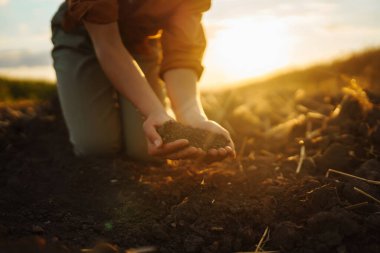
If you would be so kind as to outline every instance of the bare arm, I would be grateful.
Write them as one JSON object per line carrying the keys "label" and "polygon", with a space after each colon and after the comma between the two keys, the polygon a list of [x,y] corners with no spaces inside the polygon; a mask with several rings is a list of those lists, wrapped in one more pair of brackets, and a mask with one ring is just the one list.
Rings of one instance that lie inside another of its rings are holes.
{"label": "bare arm", "polygon": [[164,76],[165,81],[169,98],[170,98],[172,106],[178,120],[186,124],[190,124],[195,121],[203,120],[207,120],[207,117],[203,110],[200,100],[200,95],[197,86],[197,75],[193,70],[189,69],[172,69],[174,70],[167,71]]}
{"label": "bare arm", "polygon": [[[161,137],[156,131],[156,127],[171,119],[167,114],[164,107],[159,100],[150,86],[138,65],[123,44],[119,32],[117,22],[106,24],[96,24],[84,22],[86,28],[89,33],[95,48],[96,55],[104,71],[117,91],[123,96],[131,101],[140,111],[146,118],[143,125],[144,130],[148,143],[148,153],[152,155],[161,156],[167,158],[175,157],[177,159],[185,158],[190,154],[181,150],[188,145],[188,140],[178,140],[167,144],[163,144]],[[178,156],[177,152],[181,152]]]}
{"label": "bare arm", "polygon": [[221,159],[228,155],[234,156],[235,154],[234,145],[232,140],[228,131],[215,122],[208,119],[203,109],[200,99],[200,94],[197,87],[197,75],[192,69],[174,69],[166,72],[164,75],[167,91],[172,104],[173,109],[178,120],[183,123],[195,127],[203,128],[211,131],[225,135],[230,141],[230,145],[224,148],[221,148],[217,150],[213,149],[209,150],[209,155],[215,158],[215,160]]}
{"label": "bare arm", "polygon": [[97,57],[102,67],[114,86],[120,93],[122,95],[131,101],[140,111],[146,118],[151,114],[166,114],[164,107],[154,93],[138,65],[123,44],[119,33],[117,23],[113,23],[102,25],[85,22],[85,26],[89,33],[93,42]]}

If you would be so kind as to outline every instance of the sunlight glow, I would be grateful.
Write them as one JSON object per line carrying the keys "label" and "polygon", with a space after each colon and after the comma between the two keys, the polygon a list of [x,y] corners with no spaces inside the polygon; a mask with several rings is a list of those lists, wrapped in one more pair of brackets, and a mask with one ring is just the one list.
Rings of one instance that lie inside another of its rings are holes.
{"label": "sunlight glow", "polygon": [[9,0],[0,0],[0,6],[4,6],[8,4],[9,2]]}
{"label": "sunlight glow", "polygon": [[[219,23],[218,29],[213,36],[210,36],[208,46],[205,57],[205,65],[218,69],[218,73],[210,73],[213,77],[212,83],[221,82],[225,83],[263,75],[285,66],[289,63],[290,36],[286,25],[275,17],[255,18],[247,17],[244,18],[224,20]],[[204,80],[209,82],[212,80]]]}

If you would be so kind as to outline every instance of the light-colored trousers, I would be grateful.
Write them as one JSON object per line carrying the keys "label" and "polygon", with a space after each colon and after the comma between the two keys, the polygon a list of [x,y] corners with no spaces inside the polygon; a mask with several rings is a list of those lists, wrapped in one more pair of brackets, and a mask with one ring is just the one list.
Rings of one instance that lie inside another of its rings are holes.
{"label": "light-colored trousers", "polygon": [[[142,129],[142,117],[135,107],[126,99],[118,95],[111,83],[103,71],[96,57],[94,49],[89,36],[85,29],[81,27],[70,33],[63,32],[60,23],[66,7],[64,3],[53,18],[52,23],[52,41],[54,46],[52,52],[53,63],[57,78],[58,95],[74,152],[78,155],[100,155],[117,153],[123,151],[131,158],[147,161],[157,160],[147,154],[147,146],[145,136]],[[151,52],[146,54],[132,54],[134,58],[144,73],[148,81],[160,99],[164,102],[164,95],[163,86],[158,74],[159,69],[160,49],[157,42],[151,41]]]}

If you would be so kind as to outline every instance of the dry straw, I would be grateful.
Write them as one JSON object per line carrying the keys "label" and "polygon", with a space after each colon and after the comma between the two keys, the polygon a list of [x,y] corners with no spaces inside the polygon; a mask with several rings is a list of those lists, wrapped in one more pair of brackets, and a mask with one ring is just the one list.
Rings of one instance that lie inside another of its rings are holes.
{"label": "dry straw", "polygon": [[379,185],[380,185],[380,181],[372,180],[367,179],[350,174],[340,171],[332,169],[329,169],[326,174],[326,177],[329,177],[330,173],[340,174],[341,175],[352,178],[366,182],[370,184]]}
{"label": "dry straw", "polygon": [[363,195],[371,199],[377,203],[378,204],[380,204],[380,200],[376,198],[368,193],[364,191],[363,190],[356,187],[354,187],[354,190]]}

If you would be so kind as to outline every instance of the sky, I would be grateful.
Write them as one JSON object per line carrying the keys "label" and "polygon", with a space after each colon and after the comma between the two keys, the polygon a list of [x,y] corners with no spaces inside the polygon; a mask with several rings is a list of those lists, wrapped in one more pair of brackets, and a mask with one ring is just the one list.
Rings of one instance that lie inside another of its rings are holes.
{"label": "sky", "polygon": [[[208,44],[204,59],[205,70],[201,80],[201,87],[216,87],[253,78],[259,78],[279,71],[327,61],[366,48],[380,46],[380,0],[374,0],[308,0],[214,0],[211,8],[204,16],[204,23]],[[5,75],[19,77],[41,78],[55,80],[54,72],[51,66],[50,50],[52,46],[50,40],[50,20],[62,0],[0,0],[0,74]]]}

